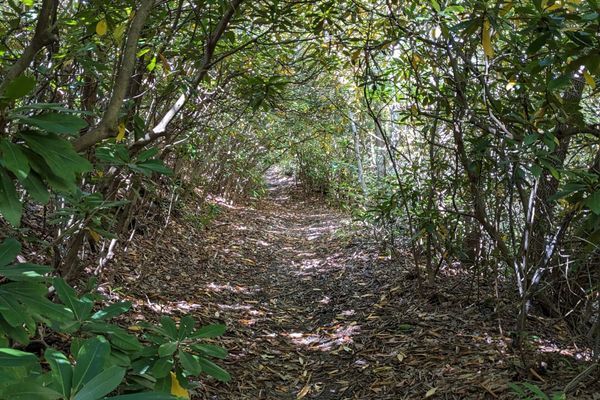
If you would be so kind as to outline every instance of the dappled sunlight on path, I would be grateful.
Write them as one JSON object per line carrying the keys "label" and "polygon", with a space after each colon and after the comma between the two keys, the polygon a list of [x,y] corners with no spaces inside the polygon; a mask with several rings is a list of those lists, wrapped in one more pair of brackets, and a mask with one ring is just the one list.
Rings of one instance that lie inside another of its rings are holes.
{"label": "dappled sunlight on path", "polygon": [[127,283],[129,293],[140,293],[136,306],[177,315],[189,313],[203,323],[225,322],[229,330],[221,342],[231,353],[224,363],[234,379],[226,385],[205,377],[192,398],[203,399],[421,399],[428,393],[450,399],[471,398],[507,398],[507,384],[514,374],[507,353],[507,338],[498,333],[497,322],[473,305],[473,300],[455,296],[453,301],[416,290],[407,266],[379,254],[377,247],[355,232],[347,217],[316,200],[304,198],[289,178],[277,177],[271,181],[267,198],[252,206],[227,207],[207,229],[200,231],[176,221],[170,232],[170,245],[155,240],[155,253],[139,251],[131,265],[146,265],[138,272],[140,279]]}

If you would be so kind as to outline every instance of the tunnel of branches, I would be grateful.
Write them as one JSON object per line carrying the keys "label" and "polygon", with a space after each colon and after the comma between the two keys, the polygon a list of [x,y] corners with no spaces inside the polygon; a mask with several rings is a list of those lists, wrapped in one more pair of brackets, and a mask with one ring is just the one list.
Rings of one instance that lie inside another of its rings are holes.
{"label": "tunnel of branches", "polygon": [[0,7],[0,399],[316,399],[509,399],[598,399],[600,336],[600,50],[600,2],[596,0],[406,0],[87,0],[5,0]]}

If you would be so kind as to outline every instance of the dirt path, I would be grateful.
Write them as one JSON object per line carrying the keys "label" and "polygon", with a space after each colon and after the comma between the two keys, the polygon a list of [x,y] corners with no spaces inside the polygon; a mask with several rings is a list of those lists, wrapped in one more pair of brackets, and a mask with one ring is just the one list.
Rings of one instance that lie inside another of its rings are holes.
{"label": "dirt path", "polygon": [[280,181],[272,187],[267,198],[254,207],[229,207],[205,230],[199,231],[189,224],[176,223],[159,237],[148,237],[138,240],[139,246],[129,250],[130,279],[123,283],[129,293],[138,294],[140,308],[177,314],[191,313],[203,324],[225,321],[229,331],[221,343],[230,350],[230,357],[224,364],[234,378],[228,385],[205,378],[194,399],[351,399],[494,398],[506,396],[506,383],[514,378],[514,369],[506,352],[506,338],[498,334],[498,322],[478,299],[460,297],[453,282],[445,281],[447,289],[455,291],[452,298],[415,291],[415,283],[405,267],[379,255],[375,246],[351,231],[348,218],[316,201],[303,200],[288,182]]}

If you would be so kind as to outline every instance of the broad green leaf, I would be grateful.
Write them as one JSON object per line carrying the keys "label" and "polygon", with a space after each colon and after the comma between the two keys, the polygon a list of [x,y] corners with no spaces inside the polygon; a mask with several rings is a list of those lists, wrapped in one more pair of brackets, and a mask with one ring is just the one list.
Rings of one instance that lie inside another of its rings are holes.
{"label": "broad green leaf", "polygon": [[2,315],[0,315],[0,331],[1,331],[10,338],[24,346],[28,345],[30,342],[30,335],[28,331],[21,325],[12,326],[4,319]]}
{"label": "broad green leaf", "polygon": [[5,168],[12,172],[18,179],[25,179],[28,175],[30,171],[30,167],[27,158],[21,149],[21,146],[12,143],[6,139],[2,139],[0,142],[0,147],[1,161]]}
{"label": "broad green leaf", "polygon": [[179,360],[184,369],[193,375],[199,375],[201,371],[200,364],[198,360],[198,357],[190,353],[185,352],[180,350],[178,353]]}
{"label": "broad green leaf", "polygon": [[52,112],[48,112],[35,116],[28,117],[24,116],[19,116],[18,118],[22,123],[39,128],[44,131],[58,134],[77,135],[81,129],[87,127],[86,121],[74,115]]}
{"label": "broad green leaf", "polygon": [[70,286],[61,278],[58,277],[53,280],[53,286],[55,287],[58,297],[63,303],[72,310],[77,320],[82,321],[88,318],[93,307],[93,301],[85,297],[79,298],[74,289]]}
{"label": "broad green leaf", "polygon": [[138,162],[142,162],[148,160],[152,157],[158,154],[159,149],[157,147],[153,147],[149,149],[142,152],[137,156],[137,160]]}
{"label": "broad green leaf", "polygon": [[121,349],[124,351],[133,352],[139,351],[143,349],[143,347],[137,338],[118,326],[103,322],[93,322],[84,324],[82,329],[86,331],[107,336],[113,347]]}
{"label": "broad green leaf", "polygon": [[568,85],[571,81],[571,77],[568,75],[562,75],[558,77],[553,79],[550,79],[548,83],[548,90],[552,91],[557,90]]}
{"label": "broad green leaf", "polygon": [[25,96],[34,89],[36,82],[35,78],[25,75],[21,75],[8,84],[3,94],[0,94],[4,97],[15,99],[20,98]]}
{"label": "broad green leaf", "polygon": [[158,353],[159,357],[166,357],[171,355],[175,352],[177,348],[179,343],[177,342],[168,342],[159,346]]}
{"label": "broad green leaf", "polygon": [[[60,178],[64,179],[69,186],[75,187],[76,174],[90,171],[93,168],[89,161],[75,152],[71,144],[67,141],[53,134],[41,134],[28,132],[26,133],[21,133],[21,135],[31,149],[40,156],[41,156],[53,173]],[[41,174],[44,171],[36,171]]]}
{"label": "broad green leaf", "polygon": [[135,164],[133,169],[136,169],[145,174],[149,175],[154,172],[165,175],[170,175],[174,172],[170,168],[166,167],[161,160],[151,159],[141,162]]}
{"label": "broad green leaf", "polygon": [[28,147],[25,152],[29,160],[32,171],[29,175],[28,178],[34,177],[34,172],[40,178],[37,184],[41,184],[45,190],[46,185],[58,192],[72,192],[76,190],[77,186],[73,181],[62,178],[54,174],[51,169],[43,158]]}
{"label": "broad green leaf", "polygon": [[0,288],[0,315],[6,320],[7,324],[14,327],[21,326],[27,322],[27,318],[28,320],[33,321],[31,314],[26,312],[25,308],[15,299],[13,297],[11,293],[7,293],[2,286],[7,286],[3,284]]}
{"label": "broad green leaf", "polygon": [[22,214],[22,205],[12,180],[5,171],[0,169],[0,214],[10,223],[15,227],[19,227]]}
{"label": "broad green leaf", "polygon": [[160,320],[161,325],[166,333],[169,337],[170,338],[176,340],[178,337],[178,330],[174,321],[170,318],[166,316],[162,316]]}
{"label": "broad green leaf", "polygon": [[26,190],[29,195],[36,201],[42,204],[46,204],[50,199],[50,195],[46,186],[40,177],[36,172],[31,171],[25,179],[20,179],[21,183]]}
{"label": "broad green leaf", "polygon": [[56,322],[62,322],[67,321],[73,318],[72,312],[61,305],[53,303],[46,297],[47,293],[47,287],[42,284],[30,282],[11,282],[0,286],[0,296],[9,301],[19,302],[25,305],[28,313],[38,315],[43,318]]}
{"label": "broad green leaf", "polygon": [[13,238],[9,238],[5,240],[0,244],[0,266],[5,266],[12,262],[17,256],[21,250],[21,246],[19,242]]}
{"label": "broad green leaf", "polygon": [[205,326],[196,331],[193,337],[196,338],[212,338],[220,336],[224,334],[226,330],[226,326],[222,324],[215,324],[211,325]]}
{"label": "broad green leaf", "polygon": [[66,397],[70,396],[72,384],[73,372],[73,368],[67,357],[62,353],[51,348],[49,348],[45,351],[44,356],[50,367],[54,383],[54,387],[62,394]]}
{"label": "broad green leaf", "polygon": [[207,359],[202,357],[197,357],[203,372],[223,382],[227,382],[230,381],[231,377],[229,373],[218,365]]}
{"label": "broad green leaf", "polygon": [[3,398],[13,400],[54,400],[62,398],[62,394],[47,387],[42,386],[38,383],[32,380],[28,381],[23,381],[10,386],[3,390],[1,394]]}
{"label": "broad green leaf", "polygon": [[193,333],[195,325],[195,321],[193,317],[187,315],[180,319],[178,337],[180,341],[185,339],[187,338]]}
{"label": "broad green leaf", "polygon": [[0,267],[0,275],[5,277],[13,281],[21,281],[42,280],[46,279],[44,276],[52,271],[51,267],[33,264],[25,263],[21,263],[8,266]]}
{"label": "broad green leaf", "polygon": [[585,203],[586,206],[594,213],[600,215],[600,190],[596,190],[596,191],[586,198]]}
{"label": "broad green leaf", "polygon": [[0,348],[0,367],[17,367],[28,366],[33,365],[38,363],[38,359],[36,355],[31,353],[26,352],[10,348]]}
{"label": "broad green leaf", "polygon": [[123,302],[114,303],[98,311],[91,316],[91,320],[103,320],[110,319],[127,312],[131,307],[131,302],[127,301]]}
{"label": "broad green leaf", "polygon": [[162,358],[157,359],[151,369],[152,375],[157,378],[161,378],[167,376],[169,372],[173,367],[173,359],[170,357],[166,357]]}
{"label": "broad green leaf", "polygon": [[80,388],[101,372],[104,369],[105,363],[110,353],[110,346],[106,339],[100,336],[97,336],[84,342],[77,355],[77,362],[75,366],[73,378],[73,390],[77,392]]}
{"label": "broad green leaf", "polygon": [[228,353],[224,348],[215,345],[207,344],[197,344],[192,346],[193,349],[202,353],[206,355],[222,359],[227,357]]}
{"label": "broad green leaf", "polygon": [[97,375],[84,385],[81,389],[73,398],[73,400],[96,400],[100,399],[104,396],[116,389],[123,380],[126,370],[116,366],[112,366]]}

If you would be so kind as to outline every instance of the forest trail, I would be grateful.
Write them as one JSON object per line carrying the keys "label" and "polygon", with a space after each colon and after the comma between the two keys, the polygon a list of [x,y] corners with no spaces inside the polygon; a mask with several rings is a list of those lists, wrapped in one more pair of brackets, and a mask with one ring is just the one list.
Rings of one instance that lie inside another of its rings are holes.
{"label": "forest trail", "polygon": [[178,218],[157,236],[150,233],[136,241],[126,257],[123,276],[129,276],[119,284],[126,287],[141,314],[151,311],[178,314],[190,313],[203,324],[223,322],[229,327],[225,337],[217,341],[229,350],[231,356],[222,363],[233,377],[230,383],[224,384],[205,377],[192,399],[377,399],[468,398],[502,398],[514,372],[505,354],[505,338],[498,336],[497,321],[490,317],[490,311],[475,306],[477,299],[462,299],[457,292],[451,302],[442,295],[431,296],[417,291],[407,268],[380,255],[376,246],[352,231],[347,217],[315,200],[306,199],[287,179],[272,183],[267,198],[249,207],[227,206],[205,230],[198,230]]}

